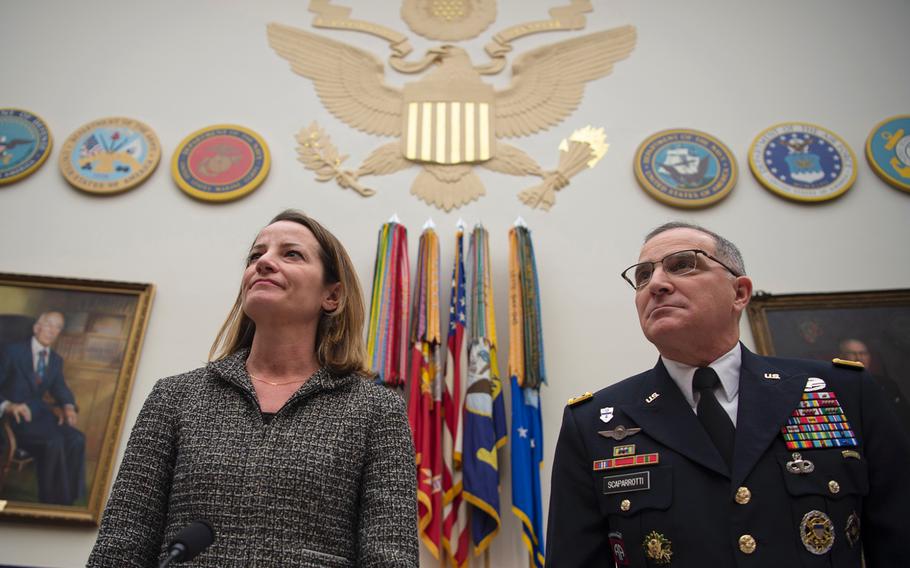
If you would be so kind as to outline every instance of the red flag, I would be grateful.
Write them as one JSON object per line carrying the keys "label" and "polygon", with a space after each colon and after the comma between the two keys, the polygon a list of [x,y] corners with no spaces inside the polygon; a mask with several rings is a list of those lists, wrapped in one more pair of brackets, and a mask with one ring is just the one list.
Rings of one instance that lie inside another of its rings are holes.
{"label": "red flag", "polygon": [[414,440],[418,480],[418,529],[422,540],[434,557],[438,558],[441,545],[443,502],[441,437],[442,433],[442,366],[440,360],[439,295],[439,252],[438,239],[434,231],[429,228],[421,234],[418,252],[418,263],[411,324],[410,390],[408,414]]}

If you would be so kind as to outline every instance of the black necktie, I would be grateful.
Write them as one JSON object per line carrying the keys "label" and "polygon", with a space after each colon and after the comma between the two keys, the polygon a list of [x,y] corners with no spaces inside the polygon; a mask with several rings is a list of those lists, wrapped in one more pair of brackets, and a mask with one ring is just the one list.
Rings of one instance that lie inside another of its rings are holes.
{"label": "black necktie", "polygon": [[697,407],[697,417],[721,454],[728,466],[732,465],[735,431],[734,426],[728,415],[715,397],[714,388],[719,382],[719,378],[716,372],[710,367],[701,367],[696,370],[693,380],[693,391],[699,393],[700,397]]}

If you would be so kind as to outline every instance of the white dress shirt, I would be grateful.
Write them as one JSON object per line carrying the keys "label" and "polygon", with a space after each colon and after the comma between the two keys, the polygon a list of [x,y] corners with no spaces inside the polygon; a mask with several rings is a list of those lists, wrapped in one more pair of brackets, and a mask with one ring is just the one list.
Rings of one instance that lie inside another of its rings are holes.
{"label": "white dress shirt", "polygon": [[[738,397],[740,373],[742,358],[741,346],[738,342],[732,349],[708,365],[716,372],[720,380],[714,391],[715,397],[726,412],[735,427],[738,404]],[[697,413],[697,406],[700,395],[693,391],[693,377],[697,367],[671,360],[665,357],[660,356],[670,376],[677,385],[693,411]]]}

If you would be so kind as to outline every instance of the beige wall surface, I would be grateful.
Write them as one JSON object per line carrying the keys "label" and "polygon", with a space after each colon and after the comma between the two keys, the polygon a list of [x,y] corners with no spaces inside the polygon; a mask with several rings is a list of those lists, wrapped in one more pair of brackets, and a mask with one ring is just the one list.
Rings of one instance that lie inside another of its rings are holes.
{"label": "beige wall surface", "polygon": [[[0,189],[0,271],[155,283],[157,292],[121,443],[156,379],[202,365],[210,344],[236,293],[245,252],[257,230],[282,207],[300,207],[325,223],[348,246],[364,286],[371,283],[377,228],[395,212],[409,229],[413,267],[420,226],[431,216],[440,229],[443,274],[450,271],[455,221],[483,222],[490,232],[502,365],[509,346],[506,322],[508,229],[519,214],[533,230],[540,280],[549,385],[541,390],[545,433],[544,508],[549,497],[550,464],[566,398],[593,391],[653,365],[657,351],[640,336],[630,288],[617,274],[636,259],[641,237],[655,225],[675,218],[702,223],[739,243],[758,289],[776,293],[902,288],[910,286],[910,268],[902,245],[910,239],[910,195],[883,184],[861,155],[867,134],[876,123],[889,116],[910,113],[910,76],[906,72],[910,4],[904,0],[827,0],[744,2],[724,0],[597,0],[588,18],[587,32],[628,24],[638,27],[638,47],[610,76],[589,84],[579,108],[563,124],[532,137],[510,140],[548,169],[556,166],[558,141],[585,124],[605,127],[611,150],[597,167],[575,177],[549,213],[528,209],[516,195],[537,181],[478,170],[488,195],[451,214],[432,209],[408,194],[418,168],[364,181],[379,192],[369,199],[318,181],[296,159],[294,134],[315,119],[356,168],[373,149],[392,140],[354,131],[329,113],[317,99],[312,83],[296,74],[267,46],[266,23],[275,22],[311,29],[306,0],[116,2],[111,0],[0,2],[0,106],[28,108],[48,121],[56,143],[48,163],[27,179]],[[848,141],[858,157],[856,186],[834,202],[810,206],[788,202],[763,189],[748,172],[747,149],[759,131],[781,121],[807,121],[828,127]],[[735,152],[741,179],[729,198],[704,211],[685,211],[661,205],[638,188],[631,166],[637,145],[651,133],[671,127],[695,128],[715,135]],[[105,116],[128,116],[148,123],[161,138],[163,162],[146,184],[119,196],[98,198],[74,190],[62,178],[56,163],[63,140],[80,125]],[[189,132],[216,123],[236,123],[260,132],[272,149],[273,169],[261,188],[240,201],[214,206],[183,195],[171,179],[168,162],[176,146]],[[54,567],[82,566],[95,540],[93,529],[4,523],[0,532],[0,563]],[[491,566],[526,567],[517,520],[510,511],[509,460],[504,458],[502,492],[503,529],[492,545]],[[547,18],[547,9],[563,2],[502,0],[497,21],[479,37],[464,43],[476,63],[487,62],[482,48],[494,32],[522,22]],[[376,22],[407,34],[418,55],[438,44],[412,34],[399,17],[399,2],[347,0],[355,18]],[[319,34],[369,49],[385,60],[389,50],[383,40],[357,33],[321,30]],[[579,34],[565,31],[517,40],[512,55]],[[508,84],[508,71],[487,81],[501,88]],[[387,82],[400,86],[409,78],[390,71]],[[744,320],[744,343],[754,345]],[[423,565],[436,565],[424,551]]]}

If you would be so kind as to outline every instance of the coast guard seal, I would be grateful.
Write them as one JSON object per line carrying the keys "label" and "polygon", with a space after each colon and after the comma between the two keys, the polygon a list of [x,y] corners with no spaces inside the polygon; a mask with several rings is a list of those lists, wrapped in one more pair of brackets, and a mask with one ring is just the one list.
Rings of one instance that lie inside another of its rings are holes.
{"label": "coast guard seal", "polygon": [[46,161],[52,146],[52,138],[46,123],[39,117],[27,111],[14,108],[0,108],[0,185],[12,183],[28,176],[38,169]]}
{"label": "coast guard seal", "polygon": [[831,131],[816,125],[798,122],[779,124],[766,129],[757,136],[749,150],[749,166],[758,181],[770,191],[788,199],[804,202],[814,202],[830,200],[840,196],[852,186],[856,177],[856,157],[845,141]]}
{"label": "coast guard seal", "polygon": [[635,161],[635,174],[640,184],[649,195],[666,204],[684,208],[697,208],[712,205],[727,196],[733,188],[737,179],[737,169],[734,156],[724,144],[709,134],[689,129],[669,129],[654,134],[641,143],[637,151]]}
{"label": "coast guard seal", "polygon": [[903,115],[889,118],[876,125],[871,132],[866,143],[866,154],[867,160],[875,172],[887,183],[899,189],[910,192],[910,115]]}
{"label": "coast guard seal", "polygon": [[270,155],[264,140],[255,132],[240,126],[225,124],[207,127],[192,133],[183,140],[175,151],[172,161],[172,174],[178,186],[190,196],[206,201],[222,202],[240,198],[253,191],[267,176],[270,165]]}

